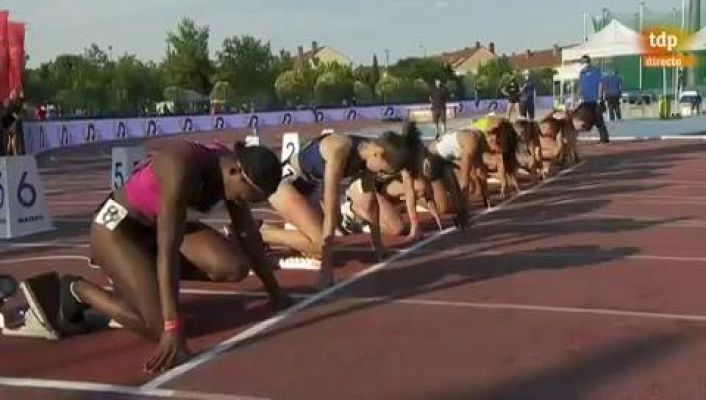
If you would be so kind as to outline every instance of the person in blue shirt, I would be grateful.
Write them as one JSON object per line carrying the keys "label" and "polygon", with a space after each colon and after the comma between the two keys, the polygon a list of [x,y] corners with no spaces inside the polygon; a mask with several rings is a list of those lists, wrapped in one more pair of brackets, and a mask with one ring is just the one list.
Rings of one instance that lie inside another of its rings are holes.
{"label": "person in blue shirt", "polygon": [[600,68],[592,65],[589,55],[585,55],[581,58],[581,62],[584,66],[579,75],[579,96],[581,105],[588,109],[591,109],[595,115],[593,117],[595,124],[599,131],[600,139],[600,143],[609,143],[609,136],[598,102],[603,96],[602,74]]}
{"label": "person in blue shirt", "polygon": [[617,71],[615,69],[612,74],[605,76],[602,83],[604,90],[604,95],[608,106],[609,118],[612,122],[616,119],[621,120],[622,118],[620,101],[622,93],[622,80]]}
{"label": "person in blue shirt", "polygon": [[520,102],[519,106],[520,114],[523,117],[534,121],[535,111],[535,106],[536,90],[534,82],[530,78],[530,72],[526,69],[523,74],[524,76],[524,80],[520,89]]}

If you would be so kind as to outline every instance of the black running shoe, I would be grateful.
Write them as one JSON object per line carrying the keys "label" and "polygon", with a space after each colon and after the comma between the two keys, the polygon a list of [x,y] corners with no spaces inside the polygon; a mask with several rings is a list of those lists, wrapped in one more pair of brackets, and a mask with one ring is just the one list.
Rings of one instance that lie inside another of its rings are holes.
{"label": "black running shoe", "polygon": [[89,307],[79,302],[72,294],[70,288],[72,283],[81,279],[80,277],[72,275],[64,275],[59,278],[60,291],[57,324],[60,331],[66,335],[72,335],[84,333],[88,330],[85,321],[84,313]]}

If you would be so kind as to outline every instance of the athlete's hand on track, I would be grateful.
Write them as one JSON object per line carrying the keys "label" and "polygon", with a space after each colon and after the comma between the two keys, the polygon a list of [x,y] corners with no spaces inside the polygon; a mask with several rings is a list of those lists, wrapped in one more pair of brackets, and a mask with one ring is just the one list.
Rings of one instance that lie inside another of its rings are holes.
{"label": "athlete's hand on track", "polygon": [[455,226],[460,230],[464,231],[469,228],[470,218],[467,207],[460,207],[459,211],[456,214],[454,222]]}
{"label": "athlete's hand on track", "polygon": [[144,366],[146,372],[153,374],[161,373],[169,369],[186,361],[192,355],[187,346],[186,341],[182,333],[177,331],[164,331],[156,348]]}
{"label": "athlete's hand on track", "polygon": [[276,309],[286,309],[296,304],[296,300],[289,295],[283,291],[278,291],[278,292],[270,295],[270,304]]}
{"label": "athlete's hand on track", "polygon": [[410,227],[410,231],[403,241],[403,244],[407,244],[415,242],[419,240],[423,235],[422,230],[420,229],[418,224]]}

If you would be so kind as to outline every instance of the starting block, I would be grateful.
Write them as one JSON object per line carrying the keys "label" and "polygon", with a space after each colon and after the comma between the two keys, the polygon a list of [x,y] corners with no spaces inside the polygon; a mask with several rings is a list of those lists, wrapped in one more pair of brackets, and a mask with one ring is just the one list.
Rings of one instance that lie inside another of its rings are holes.
{"label": "starting block", "polygon": [[110,180],[111,188],[114,190],[121,188],[125,183],[130,175],[138,164],[146,157],[146,151],[143,147],[140,146],[136,147],[114,147],[112,150],[111,175]]}
{"label": "starting block", "polygon": [[39,175],[35,158],[31,156],[13,156],[11,157],[0,157],[0,239],[8,239],[50,231],[55,229],[47,208],[44,187]]}
{"label": "starting block", "polygon": [[259,146],[260,144],[260,140],[259,136],[255,135],[247,135],[245,138],[245,145],[246,147],[250,147]]}
{"label": "starting block", "polygon": [[[41,293],[34,293],[29,289],[27,281],[20,283],[19,287],[27,302],[28,306],[26,310],[17,310],[23,317],[24,323],[16,328],[10,327],[3,318],[0,318],[0,327],[2,334],[6,336],[38,338],[50,340],[57,340],[61,336],[55,328],[59,304],[58,275],[55,273],[41,275],[28,279],[34,287],[38,287],[42,288]],[[50,319],[53,315],[54,320]]]}

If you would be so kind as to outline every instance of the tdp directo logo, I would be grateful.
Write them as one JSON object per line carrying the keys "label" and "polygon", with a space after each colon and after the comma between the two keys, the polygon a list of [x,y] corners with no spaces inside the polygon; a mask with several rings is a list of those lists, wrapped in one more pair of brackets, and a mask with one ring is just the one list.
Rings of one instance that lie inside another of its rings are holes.
{"label": "tdp directo logo", "polygon": [[685,50],[689,40],[688,34],[677,28],[666,26],[659,26],[657,27],[648,27],[643,30],[641,36],[642,62],[644,67],[653,67],[657,68],[672,67],[693,67],[695,64],[695,57],[681,52]]}

